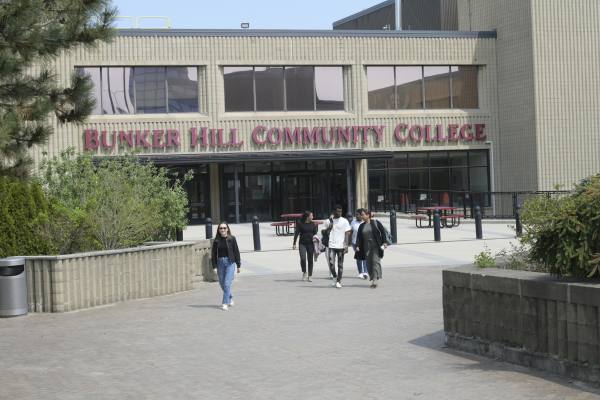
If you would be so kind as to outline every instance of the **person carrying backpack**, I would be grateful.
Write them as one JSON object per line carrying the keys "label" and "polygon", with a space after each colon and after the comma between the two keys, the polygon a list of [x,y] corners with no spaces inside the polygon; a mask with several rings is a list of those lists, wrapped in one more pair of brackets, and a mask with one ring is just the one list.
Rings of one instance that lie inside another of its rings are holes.
{"label": "person carrying backpack", "polygon": [[[331,285],[337,288],[342,288],[342,280],[344,256],[348,251],[348,246],[350,242],[351,232],[351,228],[347,219],[342,216],[342,206],[336,205],[333,211],[333,216],[324,222],[322,232],[322,243],[328,247],[327,254],[328,263],[331,275],[335,278],[335,282]],[[337,273],[336,270],[336,259],[337,261]]]}
{"label": "person carrying backpack", "polygon": [[382,274],[381,261],[384,255],[384,251],[387,246],[391,244],[388,233],[379,220],[371,218],[371,212],[363,209],[361,215],[363,222],[359,227],[357,234],[356,251],[361,253],[360,255],[366,260],[369,277],[371,278],[371,283],[370,287],[374,289],[377,288],[378,280],[382,278]]}

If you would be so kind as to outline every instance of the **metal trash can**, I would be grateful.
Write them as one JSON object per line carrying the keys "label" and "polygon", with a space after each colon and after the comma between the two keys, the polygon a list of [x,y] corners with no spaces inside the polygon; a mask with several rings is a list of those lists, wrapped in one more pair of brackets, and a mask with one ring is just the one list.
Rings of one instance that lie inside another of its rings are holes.
{"label": "metal trash can", "polygon": [[0,317],[9,317],[27,314],[28,309],[27,298],[27,290],[25,264],[25,258],[21,257],[0,258]]}

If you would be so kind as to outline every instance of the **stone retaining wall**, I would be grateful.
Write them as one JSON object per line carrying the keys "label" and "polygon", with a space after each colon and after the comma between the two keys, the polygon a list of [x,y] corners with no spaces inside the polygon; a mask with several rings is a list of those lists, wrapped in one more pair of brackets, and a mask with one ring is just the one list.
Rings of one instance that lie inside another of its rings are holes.
{"label": "stone retaining wall", "polygon": [[546,274],[490,268],[463,267],[443,271],[443,292],[444,326],[448,346],[558,373],[589,382],[600,383],[600,284],[578,283],[557,280]]}
{"label": "stone retaining wall", "polygon": [[194,242],[174,242],[133,248],[55,256],[46,256],[26,257],[28,300],[30,312],[66,312],[135,299],[145,298],[174,293],[193,289],[201,282],[209,262],[210,240]]}

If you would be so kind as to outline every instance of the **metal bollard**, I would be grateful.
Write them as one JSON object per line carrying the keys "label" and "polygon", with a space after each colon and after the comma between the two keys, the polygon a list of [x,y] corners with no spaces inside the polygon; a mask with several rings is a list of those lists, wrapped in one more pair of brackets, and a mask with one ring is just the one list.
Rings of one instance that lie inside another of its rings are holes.
{"label": "metal bollard", "polygon": [[517,237],[521,237],[522,235],[522,225],[520,219],[520,206],[517,206],[516,209],[515,213],[516,227],[515,225],[516,231],[516,235]]}
{"label": "metal bollard", "polygon": [[176,233],[175,231],[176,237],[176,241],[183,241],[183,232],[181,228],[176,228]]}
{"label": "metal bollard", "polygon": [[390,232],[392,240],[392,244],[397,244],[397,229],[396,212],[393,208],[390,212]]}
{"label": "metal bollard", "polygon": [[258,217],[254,216],[252,221],[253,239],[254,247],[254,251],[260,251],[261,249],[260,237],[259,226]]}
{"label": "metal bollard", "polygon": [[438,242],[441,241],[441,225],[440,212],[439,210],[435,210],[433,218],[434,238],[434,240]]}
{"label": "metal bollard", "polygon": [[475,206],[475,219],[476,237],[477,239],[481,239],[483,238],[482,229],[482,219],[481,210],[479,206]]}
{"label": "metal bollard", "polygon": [[205,238],[208,239],[212,239],[213,236],[212,223],[211,217],[206,219],[205,232]]}

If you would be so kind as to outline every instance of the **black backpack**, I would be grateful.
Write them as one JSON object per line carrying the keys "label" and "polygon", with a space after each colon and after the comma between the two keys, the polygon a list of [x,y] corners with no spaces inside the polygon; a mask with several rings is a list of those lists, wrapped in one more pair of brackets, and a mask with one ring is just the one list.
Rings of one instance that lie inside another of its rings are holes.
{"label": "black backpack", "polygon": [[331,231],[333,227],[333,219],[331,218],[329,218],[330,223],[328,228],[321,231],[322,235],[322,237],[321,242],[323,246],[328,247],[329,243],[329,236]]}

